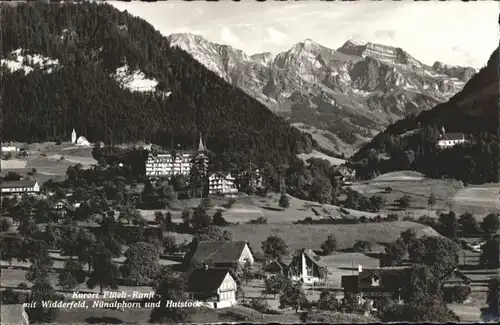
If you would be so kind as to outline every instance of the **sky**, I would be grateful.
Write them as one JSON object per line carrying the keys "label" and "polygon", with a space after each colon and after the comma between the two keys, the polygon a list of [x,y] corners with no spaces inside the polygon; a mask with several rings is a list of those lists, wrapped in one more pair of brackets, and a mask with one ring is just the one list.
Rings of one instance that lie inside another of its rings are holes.
{"label": "sky", "polygon": [[329,48],[338,48],[348,40],[353,39],[403,48],[418,60],[430,65],[437,61],[453,65],[470,66],[477,68],[484,66],[494,49],[498,46],[500,36],[498,22],[498,16],[500,12],[500,2],[488,1],[463,2],[454,0],[443,2],[384,1],[376,2],[361,1],[357,2],[327,2],[317,1],[259,2],[247,0],[238,3],[227,0],[216,2],[186,2],[179,0],[164,2],[147,3],[143,2],[110,2],[120,10],[126,10],[131,14],[142,18],[150,23],[165,36],[175,33],[191,33],[200,35],[212,42],[230,45],[249,54],[265,52],[277,53],[288,50],[295,44],[309,38]]}

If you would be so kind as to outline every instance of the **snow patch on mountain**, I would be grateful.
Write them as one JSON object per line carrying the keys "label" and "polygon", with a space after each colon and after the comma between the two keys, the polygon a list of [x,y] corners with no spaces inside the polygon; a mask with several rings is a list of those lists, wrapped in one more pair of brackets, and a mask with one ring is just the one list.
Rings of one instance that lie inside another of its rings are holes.
{"label": "snow patch on mountain", "polygon": [[151,91],[155,91],[156,86],[158,85],[158,81],[154,79],[150,79],[146,78],[145,74],[139,70],[131,71],[127,65],[117,68],[113,76],[117,82],[122,86],[120,87],[126,88],[132,91],[144,92]]}
{"label": "snow patch on mountain", "polygon": [[29,74],[31,72],[35,69],[40,69],[47,73],[53,72],[59,65],[59,60],[46,57],[39,54],[31,54],[25,53],[24,49],[18,49],[13,51],[8,55],[6,59],[2,59],[0,62],[1,66],[5,66],[12,72],[22,70],[25,74]]}

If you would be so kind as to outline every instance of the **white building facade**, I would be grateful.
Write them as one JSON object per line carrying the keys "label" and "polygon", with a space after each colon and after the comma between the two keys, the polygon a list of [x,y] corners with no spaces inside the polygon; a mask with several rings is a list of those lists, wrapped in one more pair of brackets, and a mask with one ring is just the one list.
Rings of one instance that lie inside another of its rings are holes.
{"label": "white building facade", "polygon": [[210,175],[208,179],[209,187],[209,195],[223,195],[234,194],[239,193],[235,183],[235,178],[229,174],[226,175],[220,172],[217,172]]}
{"label": "white building facade", "polygon": [[[201,137],[198,151],[183,151],[157,154],[151,153],[149,155],[145,165],[146,169],[146,176],[153,178],[160,177],[170,177],[176,175],[184,175],[186,176],[190,174],[191,170],[195,164],[203,169],[207,168],[208,164],[208,157],[203,154],[205,150]],[[200,172],[204,174],[205,170],[202,170]]]}

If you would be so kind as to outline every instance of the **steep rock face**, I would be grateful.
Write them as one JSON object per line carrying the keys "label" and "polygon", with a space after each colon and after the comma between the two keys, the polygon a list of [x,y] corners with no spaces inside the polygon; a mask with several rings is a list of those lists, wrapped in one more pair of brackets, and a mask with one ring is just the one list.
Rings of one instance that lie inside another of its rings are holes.
{"label": "steep rock face", "polygon": [[429,109],[447,100],[462,88],[475,72],[473,68],[453,67],[436,62],[433,66],[423,64],[402,49],[383,45],[350,40],[337,50],[328,48],[310,39],[297,43],[288,50],[277,54],[263,53],[249,56],[229,46],[211,43],[201,37],[187,34],[177,34],[169,37],[172,45],[180,47],[217,74],[268,106],[274,112],[286,118],[299,129],[311,133],[321,146],[332,151],[349,155],[389,124],[402,117]]}

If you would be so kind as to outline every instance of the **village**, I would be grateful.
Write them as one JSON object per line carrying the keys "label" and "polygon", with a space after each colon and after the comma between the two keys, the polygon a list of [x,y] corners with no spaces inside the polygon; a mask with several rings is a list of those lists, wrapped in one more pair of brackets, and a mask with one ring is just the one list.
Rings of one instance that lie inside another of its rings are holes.
{"label": "village", "polygon": [[[138,184],[115,172],[126,168],[127,161],[115,161],[114,165],[105,167],[70,165],[62,181],[37,182],[37,172],[32,170],[22,177],[13,170],[3,171],[4,178],[1,183],[3,252],[2,257],[2,288],[4,296],[20,298],[29,288],[25,280],[38,262],[37,256],[25,256],[24,247],[7,251],[15,246],[10,240],[40,238],[51,245],[46,252],[50,258],[48,276],[56,291],[69,299],[80,300],[72,293],[89,294],[91,300],[117,300],[109,293],[115,291],[120,299],[143,302],[155,288],[156,271],[179,275],[186,283],[181,296],[212,310],[255,311],[270,321],[299,316],[313,318],[316,313],[326,311],[336,315],[356,315],[372,322],[389,302],[404,305],[406,299],[411,299],[407,283],[417,262],[411,259],[407,252],[388,263],[383,262],[394,247],[392,242],[415,240],[422,237],[431,242],[440,236],[433,228],[409,218],[400,220],[389,213],[360,211],[299,200],[285,193],[268,193],[262,172],[257,168],[244,170],[233,174],[221,171],[207,172],[209,161],[207,150],[200,135],[197,150],[149,151],[144,162],[145,184]],[[448,264],[439,279],[444,289],[448,288],[447,302],[458,314],[461,306],[484,299],[485,286],[494,271],[484,270],[479,261],[485,240],[464,245],[457,252],[461,260]],[[121,270],[114,278],[100,278],[95,292],[85,280],[101,270],[89,260],[90,251],[68,247],[75,244],[97,245],[103,234],[121,237],[119,248],[108,262]],[[335,167],[340,188],[355,188],[363,184],[356,181],[356,171],[344,165]],[[290,234],[282,233],[284,226],[305,229],[304,239],[289,243]],[[70,143],[61,145],[92,149],[83,137],[77,138],[73,129]],[[190,190],[186,192],[171,180],[185,177]],[[74,258],[80,261],[77,270],[81,277],[67,272]],[[34,153],[2,147],[4,152],[30,156]],[[453,136],[442,141],[465,141],[463,136]],[[312,229],[316,226],[323,228],[324,238]],[[97,177],[109,177],[109,181],[90,182]],[[345,240],[342,232],[353,232],[357,234]],[[94,310],[96,317],[102,317],[103,310]],[[314,224],[301,224],[308,219]],[[443,146],[456,144],[446,142]]]}

